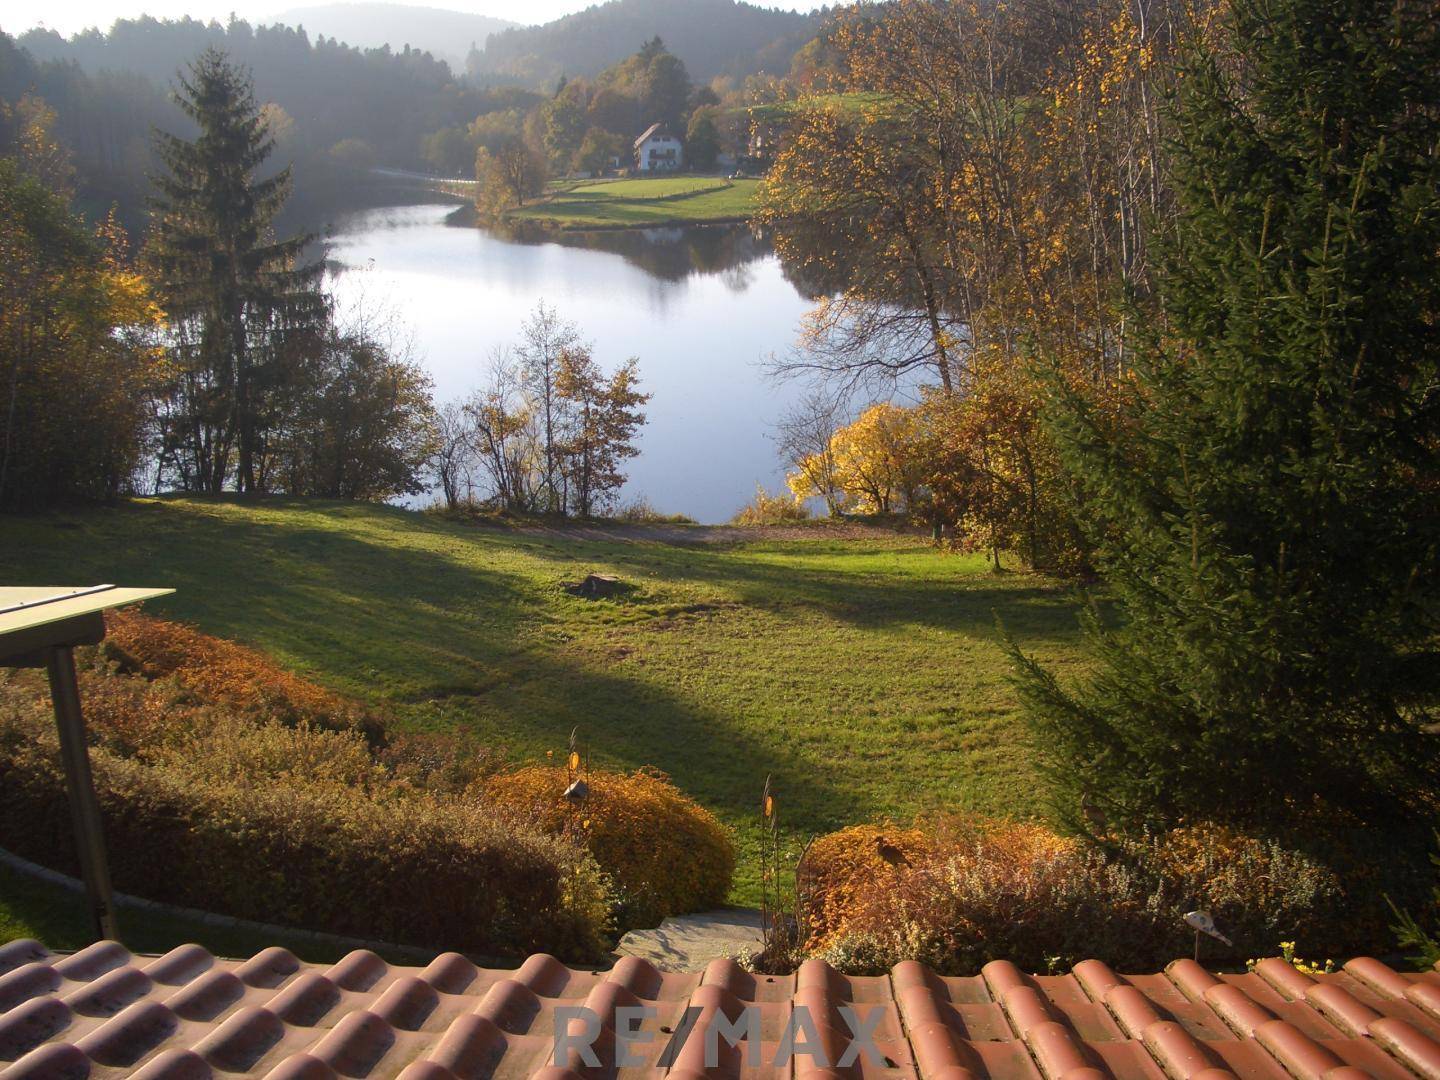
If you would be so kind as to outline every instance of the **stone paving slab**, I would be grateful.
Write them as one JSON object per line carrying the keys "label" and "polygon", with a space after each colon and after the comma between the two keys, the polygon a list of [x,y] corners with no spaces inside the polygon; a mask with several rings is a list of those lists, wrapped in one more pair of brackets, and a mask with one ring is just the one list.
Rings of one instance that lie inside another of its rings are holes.
{"label": "stone paving slab", "polygon": [[742,952],[759,953],[762,943],[760,911],[754,909],[726,908],[664,919],[659,928],[629,931],[615,948],[618,955],[635,957],[645,960],[661,970],[681,972],[700,972],[715,959],[736,959]]}

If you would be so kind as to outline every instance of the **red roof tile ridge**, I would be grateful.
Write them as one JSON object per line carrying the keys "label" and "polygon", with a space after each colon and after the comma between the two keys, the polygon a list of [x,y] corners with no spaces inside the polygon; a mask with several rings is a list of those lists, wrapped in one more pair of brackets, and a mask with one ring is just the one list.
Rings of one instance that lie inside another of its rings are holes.
{"label": "red roof tile ridge", "polygon": [[[1370,957],[1358,957],[1334,975],[1310,976],[1279,960],[1261,963],[1255,974],[1218,977],[1191,960],[1175,961],[1163,975],[1121,975],[1099,960],[1082,960],[1065,976],[1031,976],[1005,960],[986,964],[979,977],[945,978],[918,961],[904,961],[882,976],[848,976],[818,958],[789,976],[756,975],[729,961],[713,961],[702,974],[669,974],[640,959],[620,960],[607,971],[570,968],[539,953],[512,970],[485,969],[452,952],[421,967],[398,967],[362,948],[329,965],[306,965],[286,949],[270,948],[245,961],[218,960],[198,945],[183,945],[159,957],[136,957],[116,942],[103,942],[64,957],[22,940],[0,947],[0,1077],[170,1080],[388,1078],[407,1080],[628,1080],[641,1074],[673,1080],[1231,1080],[1364,1080],[1440,1079],[1440,979],[1403,975]],[[643,1064],[621,1067],[627,1048]],[[781,1052],[788,1036],[795,1054],[788,1060]]]}

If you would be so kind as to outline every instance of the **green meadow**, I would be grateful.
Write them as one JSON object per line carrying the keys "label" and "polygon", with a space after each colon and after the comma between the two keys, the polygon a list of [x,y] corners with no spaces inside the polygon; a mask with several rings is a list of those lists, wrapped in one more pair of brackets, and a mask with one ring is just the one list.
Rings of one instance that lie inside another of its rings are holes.
{"label": "green meadow", "polygon": [[[545,529],[466,524],[392,507],[321,500],[138,499],[112,508],[6,519],[0,578],[16,584],[116,583],[175,587],[176,593],[148,610],[263,649],[299,674],[388,710],[397,728],[466,733],[524,763],[564,747],[573,728],[596,766],[659,768],[731,826],[742,849],[733,900],[753,903],[757,887],[755,814],[765,776],[772,775],[784,825],[796,841],[852,823],[958,809],[1013,816],[1044,815],[1046,802],[998,643],[997,616],[1022,645],[1062,672],[1080,663],[1074,604],[1067,587],[1036,575],[992,573],[983,558],[938,552],[917,537],[879,532],[855,540],[818,526],[795,538],[702,542],[704,529]],[[592,572],[616,575],[630,587],[620,598],[592,601],[570,595],[562,585]]]}
{"label": "green meadow", "polygon": [[730,180],[720,177],[679,176],[656,178],[588,181],[558,185],[540,201],[506,212],[506,219],[564,229],[586,229],[736,222],[748,219],[753,212],[759,180],[749,179]]}

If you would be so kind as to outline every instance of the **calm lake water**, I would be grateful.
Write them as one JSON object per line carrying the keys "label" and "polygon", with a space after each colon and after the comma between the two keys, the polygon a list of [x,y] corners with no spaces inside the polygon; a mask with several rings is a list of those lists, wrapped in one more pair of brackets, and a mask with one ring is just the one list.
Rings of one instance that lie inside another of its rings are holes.
{"label": "calm lake water", "polygon": [[392,311],[412,337],[416,353],[434,378],[437,402],[463,398],[480,385],[493,347],[515,343],[522,323],[542,299],[578,326],[606,371],[631,356],[638,356],[644,390],[654,394],[623,498],[645,495],[659,511],[684,513],[706,524],[727,520],[761,482],[774,490],[784,481],[769,432],[800,387],[773,384],[760,369],[767,357],[788,351],[810,302],[786,277],[770,246],[743,227],[686,228],[507,239],[480,229],[446,224],[453,207],[428,205],[366,211],[341,219],[328,243],[328,257],[341,268],[329,283],[343,309],[354,302]]}

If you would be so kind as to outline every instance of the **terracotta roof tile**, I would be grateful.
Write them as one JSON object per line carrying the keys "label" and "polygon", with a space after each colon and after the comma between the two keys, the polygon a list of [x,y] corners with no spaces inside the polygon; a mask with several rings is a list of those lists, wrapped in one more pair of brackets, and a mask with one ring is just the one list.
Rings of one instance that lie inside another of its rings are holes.
{"label": "terracotta roof tile", "polygon": [[[1389,1080],[1440,1080],[1440,973],[1402,974],[1371,958],[1357,958],[1332,975],[1308,975],[1277,959],[1263,961],[1252,974],[1216,976],[1190,960],[1175,961],[1163,974],[1122,975],[1098,960],[1082,961],[1067,975],[1033,976],[999,960],[973,978],[942,977],[912,960],[879,977],[845,976],[815,959],[790,976],[758,976],[720,959],[700,974],[663,973],[641,959],[623,958],[608,971],[577,970],[538,954],[514,970],[483,969],[456,953],[443,954],[423,968],[392,966],[373,952],[353,951],[334,965],[306,965],[285,949],[270,948],[245,961],[221,961],[194,944],[157,957],[136,957],[117,943],[103,942],[71,955],[53,955],[33,941],[0,945],[0,1080],[103,1080],[126,1076],[156,1080],[334,1080],[338,1077],[411,1080],[810,1080]],[[555,1060],[561,1036],[580,1036],[596,1027],[588,1052],[575,1038]],[[788,1061],[781,1052],[789,1035],[796,1044]]]}

